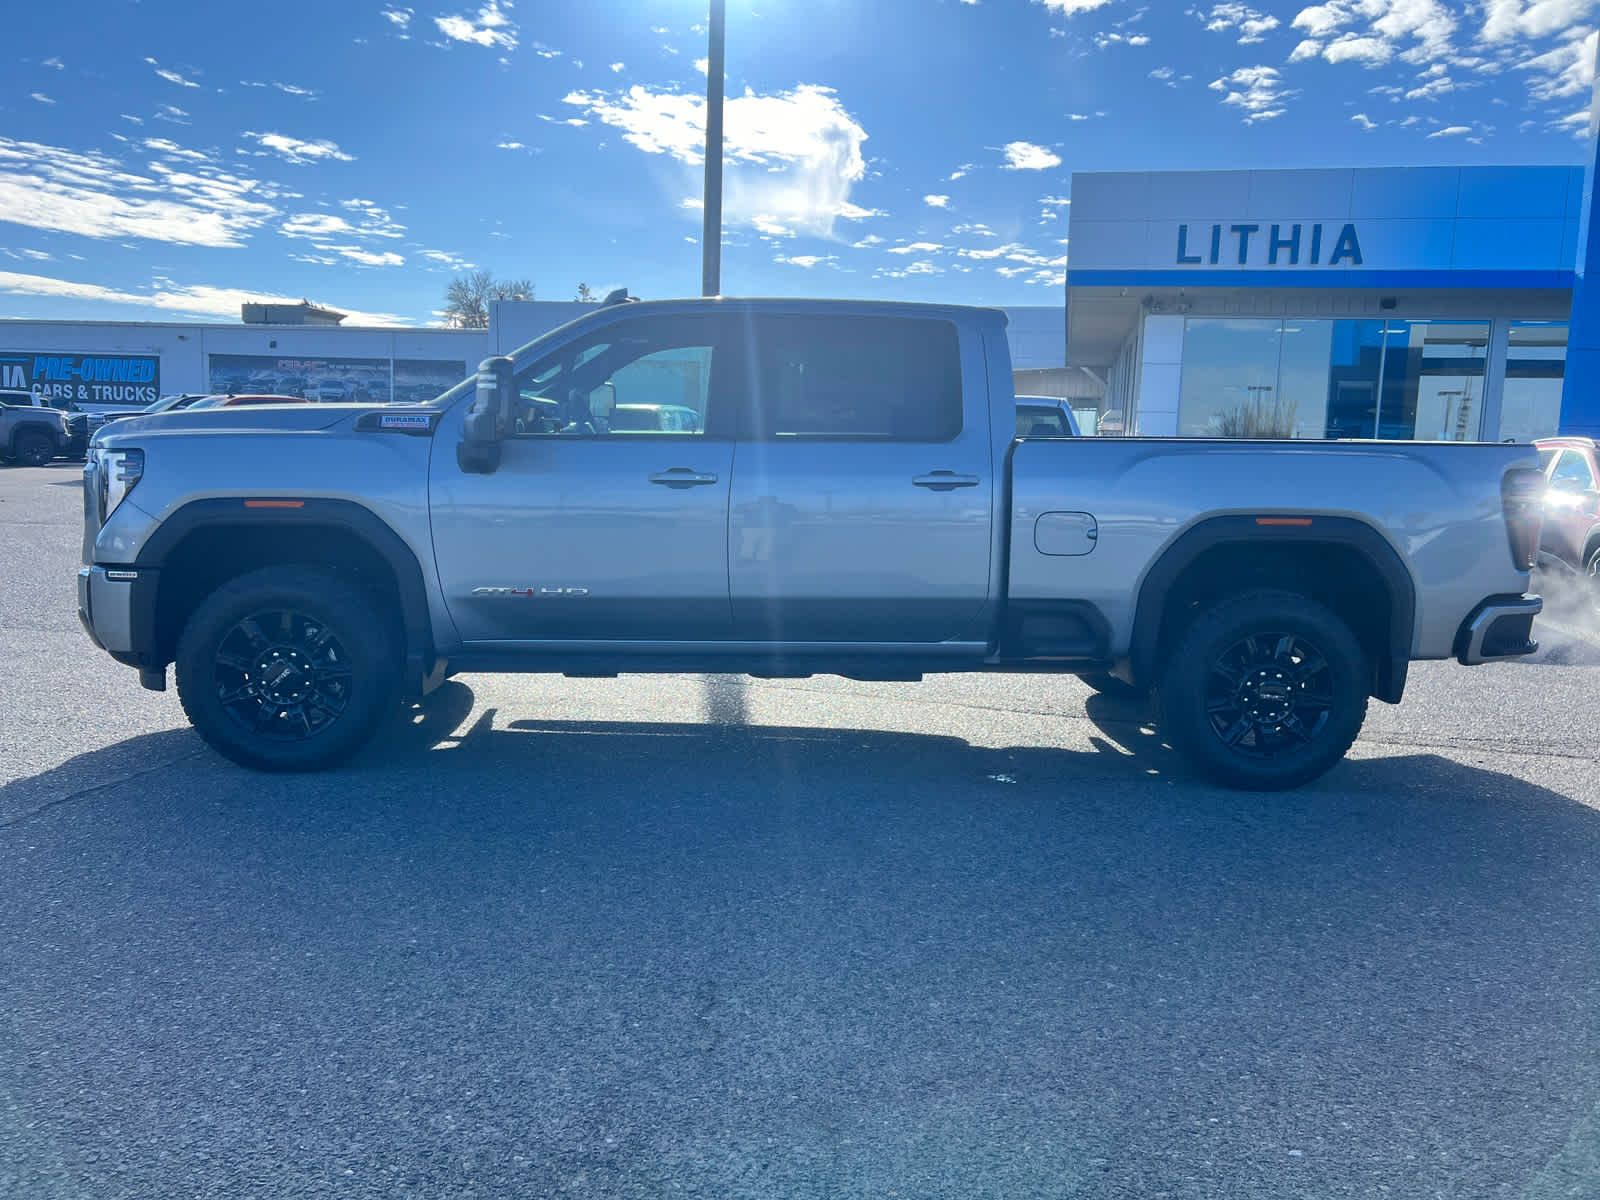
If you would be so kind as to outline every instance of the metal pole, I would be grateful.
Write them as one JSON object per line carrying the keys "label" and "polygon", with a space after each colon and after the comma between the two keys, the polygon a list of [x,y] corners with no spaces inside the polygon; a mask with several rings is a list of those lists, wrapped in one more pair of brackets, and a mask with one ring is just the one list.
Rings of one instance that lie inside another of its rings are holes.
{"label": "metal pole", "polygon": [[725,29],[726,0],[710,0],[709,50],[708,54],[705,170],[703,205],[703,255],[702,296],[720,295],[720,277],[722,210],[723,100],[724,87]]}

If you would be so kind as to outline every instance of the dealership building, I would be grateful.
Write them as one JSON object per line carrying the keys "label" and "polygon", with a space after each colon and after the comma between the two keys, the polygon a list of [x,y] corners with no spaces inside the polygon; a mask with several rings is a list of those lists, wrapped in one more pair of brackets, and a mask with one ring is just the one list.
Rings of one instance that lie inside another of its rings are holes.
{"label": "dealership building", "polygon": [[1526,440],[1558,430],[1584,193],[1582,167],[1411,168],[1075,174],[1072,182],[1066,305],[1067,361],[1104,379],[1110,423],[1144,435],[1338,437],[1443,440]]}
{"label": "dealership building", "polygon": [[[1065,304],[1007,309],[1017,392],[1061,396],[1101,432],[1167,436],[1252,436],[1524,441],[1565,428],[1600,427],[1600,373],[1600,310],[1600,296],[1585,306],[1579,256],[1600,251],[1579,237],[1587,211],[1584,168],[1543,166],[1104,173],[1073,175]],[[96,405],[138,403],[176,392],[257,391],[375,402],[423,400],[464,378],[487,355],[505,353],[587,311],[580,303],[494,302],[488,330],[356,328],[311,303],[245,305],[240,324],[0,321],[0,384]],[[1563,412],[1563,380],[1593,359],[1596,387],[1568,386]]]}

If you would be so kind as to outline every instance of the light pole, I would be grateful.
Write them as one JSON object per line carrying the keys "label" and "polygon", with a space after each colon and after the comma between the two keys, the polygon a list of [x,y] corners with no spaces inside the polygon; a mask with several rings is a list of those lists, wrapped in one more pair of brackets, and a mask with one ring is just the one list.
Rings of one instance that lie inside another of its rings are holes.
{"label": "light pole", "polygon": [[705,166],[703,205],[703,249],[702,296],[720,295],[724,70],[726,0],[710,0],[709,48],[708,52]]}

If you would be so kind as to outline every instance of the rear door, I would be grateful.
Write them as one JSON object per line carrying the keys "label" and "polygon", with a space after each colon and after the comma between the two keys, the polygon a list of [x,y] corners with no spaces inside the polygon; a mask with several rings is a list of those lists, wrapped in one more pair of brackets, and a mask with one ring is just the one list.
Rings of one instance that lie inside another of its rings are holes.
{"label": "rear door", "polygon": [[736,638],[768,642],[982,643],[984,609],[990,593],[990,547],[994,481],[982,347],[976,336],[965,346],[954,322],[936,317],[839,314],[755,317],[754,358],[735,466],[729,525],[730,589]]}

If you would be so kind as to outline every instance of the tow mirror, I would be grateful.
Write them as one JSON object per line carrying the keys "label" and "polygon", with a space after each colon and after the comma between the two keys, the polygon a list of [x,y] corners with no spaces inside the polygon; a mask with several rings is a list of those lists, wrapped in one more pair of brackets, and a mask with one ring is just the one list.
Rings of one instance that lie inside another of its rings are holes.
{"label": "tow mirror", "polygon": [[511,357],[499,356],[486,359],[481,362],[476,379],[476,393],[465,418],[461,438],[457,448],[458,466],[467,473],[492,474],[500,464],[501,442],[505,435],[513,384],[513,363]]}

